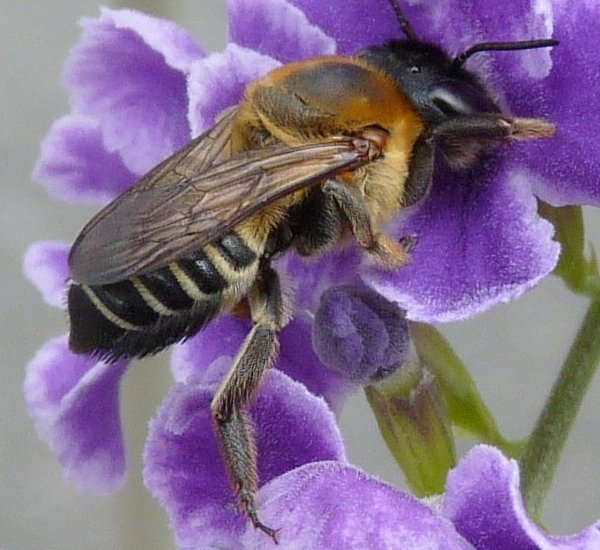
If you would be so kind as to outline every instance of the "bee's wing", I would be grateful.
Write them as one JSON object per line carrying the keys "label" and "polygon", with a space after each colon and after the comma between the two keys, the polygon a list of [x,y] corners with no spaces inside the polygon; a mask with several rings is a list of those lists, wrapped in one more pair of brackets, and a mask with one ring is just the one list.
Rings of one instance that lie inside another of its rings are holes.
{"label": "bee's wing", "polygon": [[222,113],[213,127],[194,139],[188,144],[163,161],[146,174],[127,193],[146,191],[155,187],[177,185],[198,175],[215,165],[223,162],[230,157],[229,148],[231,136],[231,123],[240,108],[236,106],[228,109]]}
{"label": "bee's wing", "polygon": [[[314,184],[339,171],[356,167],[365,162],[364,156],[358,152],[351,138],[334,137],[326,142],[312,143],[296,147],[280,145],[241,154],[215,165],[192,177],[180,174],[179,163],[173,168],[163,163],[104,209],[84,228],[72,248],[69,259],[71,278],[80,283],[94,285],[106,284],[155,270],[189,254],[203,246],[218,239],[242,221],[280,197]],[[177,153],[172,158],[181,163],[182,153]],[[201,149],[201,140],[194,145]]]}

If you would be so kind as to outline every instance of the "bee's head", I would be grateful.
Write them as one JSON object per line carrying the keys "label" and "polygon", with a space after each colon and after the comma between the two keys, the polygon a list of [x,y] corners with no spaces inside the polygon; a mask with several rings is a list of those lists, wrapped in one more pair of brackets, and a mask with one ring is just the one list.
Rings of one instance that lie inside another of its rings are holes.
{"label": "bee's head", "polygon": [[[403,15],[397,0],[390,0],[401,29],[406,36],[406,40],[392,40],[382,45],[370,47],[359,53],[358,57],[388,74],[398,85],[426,124],[431,127],[453,118],[462,116],[501,113],[500,109],[476,74],[464,68],[464,64],[473,54],[483,51],[499,51],[528,49],[555,46],[559,41],[549,39],[509,42],[488,42],[476,44],[453,58],[436,45],[422,41]],[[457,140],[445,139],[439,144],[450,164],[456,167],[466,167],[472,165],[482,153],[494,145],[494,140],[479,139],[475,137]]]}
{"label": "bee's head", "polygon": [[360,58],[381,69],[396,81],[426,123],[435,124],[454,116],[488,112],[492,113],[500,110],[475,74],[465,69],[448,56],[443,50],[436,45],[415,40],[394,40],[381,45],[368,48],[359,54]]}

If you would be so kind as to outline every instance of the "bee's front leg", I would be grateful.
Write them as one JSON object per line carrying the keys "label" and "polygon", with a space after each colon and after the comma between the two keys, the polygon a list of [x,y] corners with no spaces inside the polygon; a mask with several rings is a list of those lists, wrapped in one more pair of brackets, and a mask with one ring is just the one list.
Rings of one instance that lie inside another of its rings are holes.
{"label": "bee's front leg", "polygon": [[380,266],[390,269],[400,268],[407,264],[410,258],[409,253],[415,243],[415,237],[405,237],[399,241],[382,233],[378,233],[373,230],[371,218],[368,208],[363,198],[357,190],[334,179],[329,179],[323,185],[323,191],[333,197],[349,223],[351,231],[360,247]]}
{"label": "bee's front leg", "polygon": [[261,271],[248,296],[254,326],[246,338],[237,356],[231,369],[212,400],[211,407],[225,463],[241,507],[254,526],[267,534],[276,541],[276,530],[265,525],[259,520],[255,498],[258,486],[256,447],[252,421],[245,410],[266,371],[275,359],[279,348],[278,333],[288,321],[288,317],[277,273],[265,262],[261,267]]}

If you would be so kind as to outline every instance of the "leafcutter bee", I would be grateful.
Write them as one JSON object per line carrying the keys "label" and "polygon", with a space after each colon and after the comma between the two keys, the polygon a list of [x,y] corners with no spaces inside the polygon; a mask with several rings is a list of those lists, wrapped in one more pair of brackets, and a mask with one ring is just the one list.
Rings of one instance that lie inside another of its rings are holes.
{"label": "leafcutter bee", "polygon": [[245,304],[254,325],[212,403],[217,435],[239,503],[254,526],[275,538],[276,532],[259,520],[255,498],[258,482],[252,427],[245,408],[264,374],[277,356],[279,332],[291,317],[271,258],[292,249],[307,257],[344,241],[349,234],[376,263],[394,269],[406,264],[412,239],[395,240],[381,230],[398,211],[421,200],[430,185],[436,152],[456,169],[473,166],[487,150],[505,141],[552,136],[554,127],[544,120],[513,117],[501,111],[477,76],[463,67],[466,60],[477,51],[527,49],[557,45],[552,39],[475,45],[453,59],[437,46],[420,41],[395,1],[390,2],[406,38],[367,48],[352,57],[330,56],[289,64],[248,85],[241,103],[225,112],[215,126],[169,157],[101,211],[84,228],[71,249],[68,306],[71,324],[70,345],[75,353],[92,353],[107,360],[148,355],[193,335],[217,315]]}

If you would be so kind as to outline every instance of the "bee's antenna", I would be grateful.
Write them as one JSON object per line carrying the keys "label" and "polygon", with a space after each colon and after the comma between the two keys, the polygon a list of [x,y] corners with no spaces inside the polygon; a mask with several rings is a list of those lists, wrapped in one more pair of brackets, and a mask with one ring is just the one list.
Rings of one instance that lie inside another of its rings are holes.
{"label": "bee's antenna", "polygon": [[466,61],[470,57],[474,54],[483,51],[498,51],[519,50],[540,48],[547,47],[552,47],[558,45],[560,41],[553,39],[541,39],[537,40],[522,41],[508,42],[488,42],[480,43],[470,47],[462,53],[456,56],[453,62],[453,66],[456,68],[460,68]]}
{"label": "bee's antenna", "polygon": [[398,2],[398,0],[390,0],[390,3],[395,13],[397,20],[402,31],[406,36],[409,40],[420,41],[416,33],[408,21],[403,14]]}

